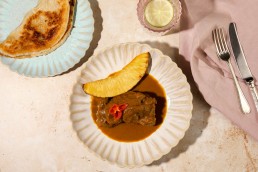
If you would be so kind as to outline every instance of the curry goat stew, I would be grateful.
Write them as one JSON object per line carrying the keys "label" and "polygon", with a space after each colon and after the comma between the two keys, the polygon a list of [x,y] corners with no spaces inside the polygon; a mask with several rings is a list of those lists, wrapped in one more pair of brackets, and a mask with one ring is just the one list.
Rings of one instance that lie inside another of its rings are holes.
{"label": "curry goat stew", "polygon": [[[123,142],[133,142],[138,141],[144,139],[149,136],[159,128],[162,123],[166,113],[167,109],[166,105],[167,105],[166,101],[165,92],[161,85],[158,82],[154,77],[148,74],[149,75],[145,75],[142,79],[132,90],[136,91],[145,92],[152,96],[152,97],[156,98],[157,101],[155,113],[156,113],[156,125],[154,126],[144,126],[137,124],[127,123],[123,123],[116,126],[112,128],[104,127],[99,127],[100,130],[106,135],[112,139]],[[91,107],[92,116],[95,122],[96,122],[96,116],[98,100],[93,97],[92,96]]]}

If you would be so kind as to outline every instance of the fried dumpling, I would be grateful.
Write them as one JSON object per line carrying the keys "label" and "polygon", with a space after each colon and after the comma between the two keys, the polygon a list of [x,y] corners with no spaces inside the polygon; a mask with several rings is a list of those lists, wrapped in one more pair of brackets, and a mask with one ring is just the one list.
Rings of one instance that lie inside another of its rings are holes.
{"label": "fried dumpling", "polygon": [[11,32],[7,39],[0,44],[0,54],[8,57],[19,58],[24,58],[38,56],[42,55],[47,54],[55,49],[63,43],[70,31],[72,27],[74,8],[75,0],[39,0],[38,5],[28,12],[24,18],[22,22],[15,30]]}

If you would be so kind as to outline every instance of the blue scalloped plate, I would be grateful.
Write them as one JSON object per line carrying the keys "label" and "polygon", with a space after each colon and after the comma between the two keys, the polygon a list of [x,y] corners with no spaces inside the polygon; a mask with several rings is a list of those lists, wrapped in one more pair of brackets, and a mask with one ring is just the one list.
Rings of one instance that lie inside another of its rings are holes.
{"label": "blue scalloped plate", "polygon": [[[94,30],[94,20],[92,10],[88,1],[89,0],[77,0],[77,7],[75,16],[74,27],[71,32],[71,34],[68,38],[64,44],[54,51],[46,55],[41,56],[32,58],[21,59],[17,59],[2,57],[0,57],[2,62],[10,67],[10,69],[22,75],[33,77],[43,77],[54,76],[62,73],[73,67],[85,54],[90,45],[92,38]],[[0,42],[4,41],[11,31],[15,29],[21,22],[26,13],[32,8],[37,5],[37,0],[24,0],[21,4],[20,0],[0,0]]]}

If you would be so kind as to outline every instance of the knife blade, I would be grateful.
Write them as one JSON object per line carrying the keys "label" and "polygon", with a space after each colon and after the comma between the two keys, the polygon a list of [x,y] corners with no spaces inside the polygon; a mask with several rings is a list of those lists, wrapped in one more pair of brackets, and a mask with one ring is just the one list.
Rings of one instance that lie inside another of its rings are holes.
{"label": "knife blade", "polygon": [[253,99],[255,103],[256,109],[258,112],[258,93],[254,83],[254,78],[247,63],[243,50],[243,49],[240,43],[237,31],[236,23],[230,23],[229,26],[229,33],[230,41],[235,59],[239,70],[243,80],[244,80],[249,87],[251,91]]}

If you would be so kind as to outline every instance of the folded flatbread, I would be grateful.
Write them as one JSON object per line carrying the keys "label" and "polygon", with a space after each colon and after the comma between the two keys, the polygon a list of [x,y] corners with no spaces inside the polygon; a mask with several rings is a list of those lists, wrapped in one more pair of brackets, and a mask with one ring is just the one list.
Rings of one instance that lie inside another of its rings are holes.
{"label": "folded flatbread", "polygon": [[0,44],[0,54],[7,57],[18,58],[25,58],[38,56],[50,53],[61,45],[62,45],[69,35],[73,25],[74,11],[76,0],[39,0],[38,5],[28,12],[24,18],[22,22],[15,30],[11,32],[7,39]]}

